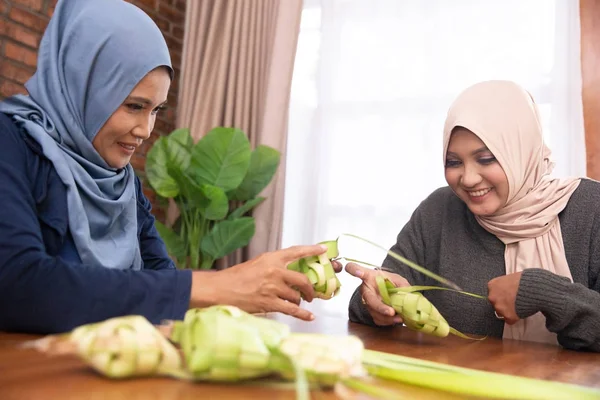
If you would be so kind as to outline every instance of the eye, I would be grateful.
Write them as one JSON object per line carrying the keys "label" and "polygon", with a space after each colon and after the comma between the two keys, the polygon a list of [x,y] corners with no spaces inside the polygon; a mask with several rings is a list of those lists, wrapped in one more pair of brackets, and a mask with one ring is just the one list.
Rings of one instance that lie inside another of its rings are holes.
{"label": "eye", "polygon": [[451,168],[459,166],[461,163],[461,161],[457,160],[446,160],[445,168]]}
{"label": "eye", "polygon": [[126,107],[133,111],[139,111],[143,109],[145,107],[141,104],[137,103],[128,103],[127,102]]}
{"label": "eye", "polygon": [[165,110],[167,107],[167,106],[163,104],[164,105],[161,105],[155,108],[152,112],[152,113],[156,115],[157,114],[161,111]]}
{"label": "eye", "polygon": [[495,157],[485,157],[479,159],[478,162],[483,165],[488,165],[493,163],[497,161]]}

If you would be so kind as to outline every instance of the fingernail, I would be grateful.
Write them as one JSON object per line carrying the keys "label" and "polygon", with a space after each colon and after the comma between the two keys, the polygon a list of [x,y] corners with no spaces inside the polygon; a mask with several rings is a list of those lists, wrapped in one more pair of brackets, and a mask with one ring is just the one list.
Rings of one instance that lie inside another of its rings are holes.
{"label": "fingernail", "polygon": [[359,278],[363,277],[364,273],[362,272],[364,271],[358,270],[355,272],[355,276],[359,277]]}
{"label": "fingernail", "polygon": [[328,249],[328,247],[326,245],[322,244],[320,246],[322,250],[327,251]]}
{"label": "fingernail", "polygon": [[391,309],[392,310],[388,310],[388,315],[393,316],[395,315],[395,310]]}
{"label": "fingernail", "polygon": [[315,319],[315,318],[313,314],[311,314],[309,318],[311,321]]}
{"label": "fingernail", "polygon": [[394,322],[394,323],[398,324],[402,322],[402,321],[401,317],[397,316],[396,317],[395,316],[393,320]]}

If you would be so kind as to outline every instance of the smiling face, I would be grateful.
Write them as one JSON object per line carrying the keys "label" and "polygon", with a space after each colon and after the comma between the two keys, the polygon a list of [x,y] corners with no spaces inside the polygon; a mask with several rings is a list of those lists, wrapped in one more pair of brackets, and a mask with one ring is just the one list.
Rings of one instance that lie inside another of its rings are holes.
{"label": "smiling face", "polygon": [[467,129],[460,127],[456,127],[451,134],[446,157],[445,177],[448,184],[460,199],[465,202],[468,207],[476,216],[489,216],[494,214],[506,204],[509,192],[509,185],[505,172],[493,154],[476,135]]}
{"label": "smiling face", "polygon": [[128,164],[133,154],[143,141],[149,138],[154,126],[157,113],[164,107],[171,81],[168,70],[162,66],[151,71],[142,79],[125,100],[106,122],[95,137],[92,143],[95,149],[110,167],[118,169],[123,168]]}

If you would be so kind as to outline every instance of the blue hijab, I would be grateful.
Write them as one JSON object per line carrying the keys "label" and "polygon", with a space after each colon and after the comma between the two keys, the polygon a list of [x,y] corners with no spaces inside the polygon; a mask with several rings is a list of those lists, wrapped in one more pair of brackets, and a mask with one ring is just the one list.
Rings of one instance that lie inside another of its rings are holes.
{"label": "blue hijab", "polygon": [[148,72],[160,66],[167,66],[172,71],[168,48],[160,31],[151,18],[138,8],[122,0],[59,0],[39,47],[37,71],[25,85],[30,96],[18,95],[0,103],[0,111],[12,116],[17,125],[39,143],[45,156],[51,161],[66,188],[69,217],[69,229],[82,263],[88,266],[139,270],[142,266],[137,231],[135,176],[131,165],[121,169],[110,168],[92,145],[92,141],[101,128]]}

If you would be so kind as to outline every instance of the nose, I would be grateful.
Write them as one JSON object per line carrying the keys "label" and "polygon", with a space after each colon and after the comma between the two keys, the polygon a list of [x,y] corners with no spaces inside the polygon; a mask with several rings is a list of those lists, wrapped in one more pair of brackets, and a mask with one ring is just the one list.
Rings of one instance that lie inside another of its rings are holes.
{"label": "nose", "polygon": [[149,117],[140,119],[139,123],[136,126],[132,131],[132,134],[137,138],[144,140],[148,139],[150,136],[154,126],[154,122],[155,118],[154,115],[150,115]]}
{"label": "nose", "polygon": [[465,163],[463,171],[461,178],[461,184],[465,187],[470,188],[475,187],[483,180],[476,166]]}

